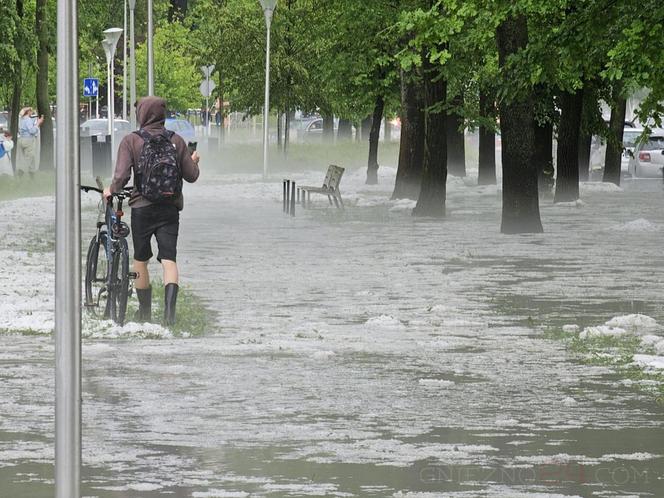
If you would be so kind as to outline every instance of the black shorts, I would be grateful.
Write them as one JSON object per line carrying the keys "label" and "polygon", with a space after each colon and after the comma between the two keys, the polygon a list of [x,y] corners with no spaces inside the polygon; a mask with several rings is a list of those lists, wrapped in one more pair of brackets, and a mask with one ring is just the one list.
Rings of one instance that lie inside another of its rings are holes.
{"label": "black shorts", "polygon": [[131,227],[134,250],[134,259],[143,262],[148,261],[153,255],[151,245],[152,235],[156,237],[158,248],[157,260],[161,261],[162,259],[176,261],[177,249],[177,241],[179,230],[179,211],[175,205],[154,205],[131,209]]}

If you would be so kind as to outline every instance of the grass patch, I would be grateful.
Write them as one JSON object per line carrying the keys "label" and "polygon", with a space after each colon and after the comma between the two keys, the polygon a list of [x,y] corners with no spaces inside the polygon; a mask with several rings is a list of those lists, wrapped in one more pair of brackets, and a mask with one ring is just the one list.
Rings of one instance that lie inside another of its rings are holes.
{"label": "grass patch", "polygon": [[7,175],[0,175],[0,201],[29,197],[33,197],[49,195],[53,195],[55,191],[55,171],[39,171],[35,173],[33,178],[26,174],[12,177]]}
{"label": "grass patch", "polygon": [[664,372],[646,370],[634,364],[634,355],[642,353],[647,354],[653,352],[642,349],[640,336],[634,335],[588,337],[584,339],[580,338],[578,332],[567,332],[559,328],[553,327],[545,330],[544,337],[551,340],[563,341],[567,344],[568,350],[578,356],[583,363],[596,366],[605,366],[614,368],[620,377],[633,382],[636,388],[653,396],[658,404],[664,406]]}
{"label": "grass patch", "polygon": [[[199,336],[210,333],[214,326],[214,313],[208,308],[202,304],[200,300],[189,288],[180,286],[178,294],[176,309],[176,324],[169,329],[177,336]],[[164,305],[164,287],[162,281],[152,281],[152,323],[162,324]],[[138,303],[135,290],[129,302],[127,313],[127,321],[132,321],[135,313],[138,309]]]}
{"label": "grass patch", "polygon": [[[312,143],[290,144],[287,157],[275,147],[271,147],[269,155],[270,172],[292,172],[316,170],[325,171],[330,164],[335,164],[344,168],[348,171],[367,167],[368,153],[368,143],[346,142],[337,144]],[[262,145],[245,143],[224,144],[218,154],[215,150],[208,155],[204,149],[200,151],[203,170],[207,167],[227,173],[262,173],[263,169]],[[379,147],[379,164],[396,167],[398,160],[399,142],[381,143]]]}
{"label": "grass patch", "polygon": [[14,329],[0,328],[0,335],[5,335],[10,336],[10,335],[33,336],[46,336],[51,335],[51,332],[46,332],[28,328],[22,329]]}

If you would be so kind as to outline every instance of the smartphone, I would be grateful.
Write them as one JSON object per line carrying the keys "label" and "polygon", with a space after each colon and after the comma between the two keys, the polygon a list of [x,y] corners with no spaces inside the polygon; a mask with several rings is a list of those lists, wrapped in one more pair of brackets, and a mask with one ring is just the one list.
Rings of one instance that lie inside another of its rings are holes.
{"label": "smartphone", "polygon": [[195,150],[196,152],[197,146],[197,142],[188,142],[188,150],[190,155],[192,155]]}

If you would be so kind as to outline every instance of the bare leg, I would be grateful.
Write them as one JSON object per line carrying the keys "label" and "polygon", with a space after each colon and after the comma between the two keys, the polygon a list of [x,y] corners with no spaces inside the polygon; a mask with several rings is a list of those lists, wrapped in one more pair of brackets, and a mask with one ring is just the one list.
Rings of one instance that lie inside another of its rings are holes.
{"label": "bare leg", "polygon": [[150,286],[150,281],[148,269],[148,262],[143,262],[134,260],[134,272],[138,274],[134,284],[136,289],[148,289]]}
{"label": "bare leg", "polygon": [[170,260],[162,259],[163,275],[164,285],[173,284],[178,284],[179,280],[179,275],[177,266],[176,262]]}

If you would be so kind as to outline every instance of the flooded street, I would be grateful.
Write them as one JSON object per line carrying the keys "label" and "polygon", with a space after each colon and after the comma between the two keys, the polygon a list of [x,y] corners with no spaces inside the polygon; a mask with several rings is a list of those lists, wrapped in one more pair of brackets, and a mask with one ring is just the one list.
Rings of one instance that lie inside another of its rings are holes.
{"label": "flooded street", "polygon": [[[291,218],[281,214],[280,183],[264,184],[249,176],[216,176],[187,189],[178,257],[186,289],[200,297],[215,314],[216,327],[200,337],[146,339],[128,334],[123,338],[85,338],[83,346],[83,496],[105,498],[291,496],[442,497],[664,496],[664,406],[610,367],[585,362],[549,333],[564,326],[593,327],[619,315],[642,314],[664,324],[662,250],[664,199],[660,182],[627,182],[621,192],[596,184],[582,185],[582,205],[556,205],[542,201],[543,235],[500,236],[500,192],[451,180],[446,221],[412,219],[409,202],[389,202],[395,171],[383,167],[379,187],[363,187],[364,171],[347,173],[340,187],[349,207],[339,212],[320,199],[314,209]],[[17,304],[15,328],[6,312],[0,322],[0,478],[1,498],[45,498],[53,495],[53,337],[28,331]],[[0,251],[36,264],[22,281],[8,269],[2,284],[27,292],[20,286],[40,281],[52,295],[52,275],[39,274],[38,257],[52,267],[52,252],[14,253],[12,243],[29,233],[16,224]],[[49,227],[48,209],[31,212],[31,226]],[[319,183],[320,172],[294,178]],[[82,221],[88,229],[94,222],[89,208]]]}

